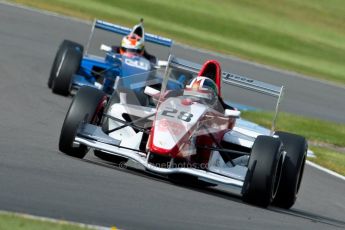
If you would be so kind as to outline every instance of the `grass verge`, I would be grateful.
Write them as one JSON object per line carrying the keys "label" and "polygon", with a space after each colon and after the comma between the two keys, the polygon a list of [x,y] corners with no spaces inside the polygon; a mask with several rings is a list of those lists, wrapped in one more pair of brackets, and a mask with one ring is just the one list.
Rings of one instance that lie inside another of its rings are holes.
{"label": "grass verge", "polygon": [[254,0],[244,0],[240,1],[234,0],[177,0],[173,1],[163,0],[143,0],[139,1],[133,0],[56,0],[52,1],[40,0],[11,0],[23,4],[86,19],[100,18],[124,25],[131,26],[143,16],[148,31],[161,34],[187,44],[241,57],[253,61],[303,73],[323,79],[345,84],[345,32],[345,1],[339,0],[320,1],[308,0],[301,1],[295,0],[283,0],[279,1],[269,0],[258,1]]}
{"label": "grass verge", "polygon": [[[343,124],[315,119],[308,118],[301,116],[284,113],[280,113],[278,119],[276,129],[284,131],[291,132],[304,136],[308,139],[309,147],[317,157],[315,158],[307,158],[311,161],[345,176],[345,125]],[[266,127],[270,127],[273,115],[271,112],[245,111],[247,112],[242,112],[242,117]]]}
{"label": "grass verge", "polygon": [[28,217],[22,216],[17,214],[7,213],[0,213],[0,229],[3,230],[11,229],[12,230],[48,230],[46,229],[53,230],[79,230],[92,229],[94,228],[90,228],[76,225],[77,224],[64,223],[62,220],[57,223],[48,220],[39,220]]}
{"label": "grass verge", "polygon": [[342,175],[345,176],[345,152],[339,153],[339,151],[335,150],[329,148],[312,146],[311,148],[314,152],[316,156],[315,158],[309,158],[307,159],[317,164],[324,166],[324,167],[329,169]]}

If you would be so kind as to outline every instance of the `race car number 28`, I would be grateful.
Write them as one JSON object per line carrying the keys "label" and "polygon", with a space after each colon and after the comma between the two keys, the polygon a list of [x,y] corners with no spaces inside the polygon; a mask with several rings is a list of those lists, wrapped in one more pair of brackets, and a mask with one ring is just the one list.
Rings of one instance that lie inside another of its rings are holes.
{"label": "race car number 28", "polygon": [[193,114],[184,111],[180,111],[180,113],[178,110],[171,108],[165,109],[167,110],[162,111],[161,115],[163,116],[174,117],[174,118],[176,117],[181,120],[186,122],[190,122],[192,117],[193,117]]}

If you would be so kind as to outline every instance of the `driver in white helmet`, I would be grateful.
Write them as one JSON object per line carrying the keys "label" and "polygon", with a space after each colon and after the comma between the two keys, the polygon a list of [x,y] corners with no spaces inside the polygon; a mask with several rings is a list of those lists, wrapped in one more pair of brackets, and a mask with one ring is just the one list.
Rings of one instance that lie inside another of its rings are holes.
{"label": "driver in white helmet", "polygon": [[116,46],[112,47],[115,52],[129,57],[138,56],[136,55],[142,56],[150,61],[151,63],[156,64],[157,60],[158,59],[154,56],[148,53],[145,49],[144,42],[145,44],[145,36],[143,24],[142,18],[139,24],[134,26],[130,34],[123,37],[120,47]]}

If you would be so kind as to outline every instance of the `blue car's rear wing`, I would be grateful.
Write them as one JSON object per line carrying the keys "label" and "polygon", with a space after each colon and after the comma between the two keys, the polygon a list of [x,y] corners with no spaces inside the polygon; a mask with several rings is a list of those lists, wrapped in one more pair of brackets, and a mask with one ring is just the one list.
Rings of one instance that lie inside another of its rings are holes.
{"label": "blue car's rear wing", "polygon": [[[130,28],[125,27],[100,20],[94,20],[94,22],[91,31],[86,49],[86,54],[89,47],[94,31],[95,28],[108,31],[114,33],[122,35],[127,35],[131,33],[132,29]],[[145,40],[147,42],[149,42],[168,47],[171,47],[173,44],[173,40],[153,34],[147,33],[144,34]]]}

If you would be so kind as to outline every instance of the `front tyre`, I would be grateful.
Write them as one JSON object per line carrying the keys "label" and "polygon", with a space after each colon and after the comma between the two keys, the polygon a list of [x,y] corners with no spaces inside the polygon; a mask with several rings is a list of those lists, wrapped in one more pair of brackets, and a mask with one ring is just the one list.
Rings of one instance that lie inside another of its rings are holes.
{"label": "front tyre", "polygon": [[107,97],[104,92],[94,88],[88,87],[82,87],[77,93],[73,99],[65,118],[61,131],[59,143],[59,150],[64,153],[71,156],[79,158],[83,158],[86,154],[88,150],[87,146],[81,144],[77,147],[73,146],[73,143],[75,139],[79,125],[83,122],[96,124],[99,123],[101,117],[103,112],[104,107],[107,101]]}
{"label": "front tyre", "polygon": [[275,196],[278,189],[281,172],[282,169],[283,159],[282,143],[280,139],[269,136],[258,136],[255,141],[252,148],[250,158],[249,157],[248,169],[242,190],[243,198],[244,201],[249,203],[263,207],[267,207],[273,200]]}
{"label": "front tyre", "polygon": [[281,181],[278,191],[273,203],[276,206],[287,209],[291,208],[294,204],[297,198],[297,196],[301,183],[303,175],[306,158],[307,154],[308,146],[307,142],[305,138],[301,136],[289,133],[283,132],[275,132],[275,133],[283,143],[283,148],[286,152],[286,155],[283,167]]}
{"label": "front tyre", "polygon": [[57,52],[51,71],[50,76],[48,80],[48,87],[51,88],[54,93],[66,96],[70,94],[71,87],[74,74],[78,71],[83,55],[83,46],[77,43],[70,41],[64,40],[60,46]]}
{"label": "front tyre", "polygon": [[69,48],[74,48],[78,50],[82,53],[83,53],[83,46],[75,42],[68,40],[63,40],[63,41],[60,45],[56,53],[53,63],[50,73],[50,75],[47,82],[48,88],[52,88],[52,86],[53,82],[56,77],[56,74],[62,59],[64,51]]}

